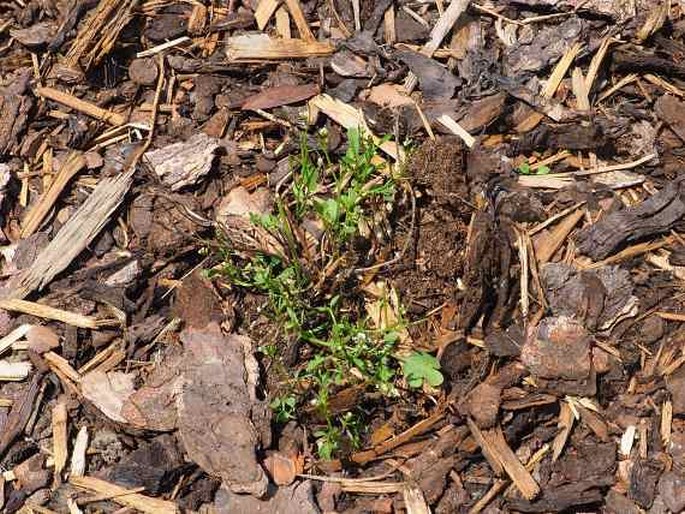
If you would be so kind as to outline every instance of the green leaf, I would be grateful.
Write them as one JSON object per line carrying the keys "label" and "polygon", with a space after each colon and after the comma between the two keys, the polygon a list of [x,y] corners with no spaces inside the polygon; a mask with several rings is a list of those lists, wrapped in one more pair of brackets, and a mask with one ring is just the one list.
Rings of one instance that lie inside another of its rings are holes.
{"label": "green leaf", "polygon": [[539,175],[546,175],[550,173],[550,168],[547,166],[546,165],[542,165],[536,170],[536,174]]}
{"label": "green leaf", "polygon": [[517,169],[518,173],[526,175],[529,175],[531,172],[531,167],[529,163],[525,162],[520,165],[519,165]]}
{"label": "green leaf", "polygon": [[440,370],[440,364],[436,357],[426,352],[415,352],[402,363],[403,372],[409,386],[413,388],[419,388],[423,385],[424,381],[432,387],[436,387],[443,383],[444,378]]}
{"label": "green leaf", "polygon": [[325,223],[326,223],[330,226],[334,226],[337,224],[340,214],[340,204],[333,199],[325,199],[327,200],[320,201],[317,206],[320,214]]}

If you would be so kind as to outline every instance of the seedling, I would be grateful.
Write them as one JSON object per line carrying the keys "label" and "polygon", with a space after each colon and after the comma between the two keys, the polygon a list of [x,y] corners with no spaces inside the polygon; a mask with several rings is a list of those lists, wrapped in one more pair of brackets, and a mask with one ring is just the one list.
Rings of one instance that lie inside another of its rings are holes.
{"label": "seedling", "polygon": [[[301,408],[314,409],[325,425],[314,433],[319,456],[324,459],[331,459],[344,443],[353,449],[361,444],[364,425],[356,410],[334,415],[330,408],[330,398],[341,388],[352,386],[372,388],[385,395],[398,394],[394,383],[399,365],[394,355],[402,325],[376,329],[365,316],[359,294],[352,289],[345,294],[331,289],[320,279],[333,264],[337,263],[349,253],[351,240],[360,234],[360,227],[370,225],[372,211],[393,202],[396,187],[395,178],[375,163],[380,162],[377,146],[357,130],[349,130],[346,153],[336,163],[329,157],[324,140],[317,150],[310,149],[303,134],[290,186],[282,196],[277,197],[272,213],[251,218],[251,223],[265,230],[283,245],[285,255],[273,255],[262,252],[239,252],[226,242],[219,272],[235,286],[267,297],[268,312],[274,322],[280,324],[288,340],[298,342],[303,349],[299,364],[293,369],[281,366],[287,377],[271,404],[277,422],[283,423],[296,418]],[[412,385],[425,380],[434,386],[442,382],[442,376],[426,355],[426,362],[411,360],[404,364],[404,370],[415,370],[407,377]],[[302,239],[304,221],[322,228],[319,246],[314,253]],[[280,358],[277,344],[269,343],[262,346],[262,355],[276,362]]]}
{"label": "seedling", "polygon": [[524,175],[546,175],[550,173],[550,168],[545,165],[538,166],[537,168],[533,169],[529,162],[526,161],[519,165],[517,169],[517,173]]}
{"label": "seedling", "polygon": [[402,364],[404,376],[409,386],[413,388],[421,388],[425,383],[432,387],[437,387],[443,383],[444,378],[440,370],[439,360],[430,354],[425,352],[415,352],[408,357]]}

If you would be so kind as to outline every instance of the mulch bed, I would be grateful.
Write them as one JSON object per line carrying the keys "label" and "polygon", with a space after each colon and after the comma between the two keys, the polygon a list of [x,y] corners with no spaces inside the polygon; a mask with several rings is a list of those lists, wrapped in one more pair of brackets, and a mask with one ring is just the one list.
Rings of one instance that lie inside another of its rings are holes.
{"label": "mulch bed", "polygon": [[[364,0],[190,0],[0,0],[0,511],[11,513],[306,513],[685,512],[685,295],[685,183],[680,175],[685,157],[685,5],[671,0],[368,1]],[[287,264],[305,292],[290,302],[330,332],[305,320],[279,318],[272,292],[240,283],[266,254],[271,271]],[[312,370],[339,326],[357,333],[338,336],[381,358],[390,375],[373,383],[363,361],[354,366],[335,353],[337,375],[325,391]],[[360,219],[339,230],[330,220],[346,220],[328,200],[356,186]],[[298,190],[305,165],[322,173],[312,192]],[[363,327],[393,333],[382,352]],[[343,178],[352,157],[370,167]],[[406,365],[413,357],[427,375],[411,376]],[[354,152],[357,135],[373,150],[366,156]]]}

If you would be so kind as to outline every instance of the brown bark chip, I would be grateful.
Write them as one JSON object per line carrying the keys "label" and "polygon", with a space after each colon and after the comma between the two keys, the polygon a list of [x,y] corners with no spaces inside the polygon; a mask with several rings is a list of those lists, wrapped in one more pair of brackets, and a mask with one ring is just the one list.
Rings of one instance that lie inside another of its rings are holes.
{"label": "brown bark chip", "polygon": [[158,74],[158,68],[154,58],[142,58],[133,60],[129,66],[128,73],[131,80],[141,85],[152,85],[156,82]]}
{"label": "brown bark chip", "polygon": [[255,456],[255,450],[259,443],[259,438],[251,419],[252,401],[245,378],[246,372],[244,350],[247,338],[237,335],[223,336],[217,324],[213,323],[202,329],[186,329],[180,336],[185,346],[183,371],[184,382],[178,405],[178,424],[180,437],[189,456],[206,472],[219,477],[230,490],[240,493],[250,493],[260,498],[266,493],[267,479]]}
{"label": "brown bark chip", "polygon": [[529,332],[521,354],[522,361],[535,376],[549,379],[582,380],[589,377],[591,369],[590,337],[581,324],[569,317],[544,318],[537,327],[532,328]]}

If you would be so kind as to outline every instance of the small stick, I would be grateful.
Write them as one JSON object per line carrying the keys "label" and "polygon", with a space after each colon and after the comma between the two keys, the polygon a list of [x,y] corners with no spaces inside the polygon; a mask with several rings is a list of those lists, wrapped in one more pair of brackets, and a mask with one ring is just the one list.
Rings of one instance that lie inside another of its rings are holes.
{"label": "small stick", "polygon": [[269,21],[273,15],[276,11],[280,4],[280,0],[260,0],[254,12],[254,16],[259,30],[264,30]]}
{"label": "small stick", "polygon": [[[581,43],[576,43],[563,55],[553,70],[551,75],[541,93],[542,99],[552,99],[561,82],[566,74],[569,68],[582,48]],[[538,112],[533,112],[515,127],[515,130],[520,133],[529,131],[536,127],[545,116]]]}
{"label": "small stick", "polygon": [[615,84],[608,89],[598,97],[597,102],[598,103],[603,101],[628,84],[638,79],[638,74],[632,73],[622,78]]}
{"label": "small stick", "polygon": [[469,148],[472,148],[475,144],[475,138],[468,133],[462,126],[451,117],[447,114],[443,114],[436,120],[440,123],[454,134],[460,137]]}
{"label": "small stick", "polygon": [[653,84],[658,86],[675,95],[679,97],[685,97],[685,92],[679,88],[658,76],[651,74],[644,74],[643,78]]}
{"label": "small stick", "polygon": [[94,477],[82,477],[72,476],[69,480],[70,483],[79,488],[93,491],[102,495],[106,495],[114,501],[124,506],[131,507],[139,510],[145,514],[175,514],[179,512],[178,506],[173,502],[145,496],[130,490]]}
{"label": "small stick", "polygon": [[384,39],[386,43],[390,45],[394,45],[397,41],[395,14],[394,6],[395,5],[391,4],[384,14],[384,23],[383,27],[384,33]]}
{"label": "small stick", "polygon": [[72,152],[66,159],[60,170],[55,177],[50,186],[41,197],[37,203],[32,206],[25,218],[21,232],[21,237],[25,238],[33,234],[38,229],[45,218],[70,180],[81,170],[86,167],[86,160],[80,153]]}
{"label": "small stick", "polygon": [[66,465],[68,452],[67,449],[67,439],[68,433],[67,429],[68,417],[66,399],[63,395],[55,404],[52,411],[52,425],[53,447],[53,455],[56,478],[60,475]]}
{"label": "small stick", "polygon": [[531,236],[542,230],[559,219],[563,217],[585,204],[587,202],[582,201],[560,212],[544,221],[532,228],[528,232],[529,236]]}
{"label": "small stick", "polygon": [[6,310],[35,316],[47,319],[60,321],[77,327],[95,329],[101,324],[95,318],[48,306],[29,301],[14,299],[0,299],[0,308]]}
{"label": "small stick", "polygon": [[62,91],[49,87],[38,87],[35,92],[40,96],[57,102],[97,119],[99,119],[114,125],[123,125],[126,121],[126,117],[118,113],[104,109],[90,102],[78,98]]}
{"label": "small stick", "polygon": [[279,35],[284,39],[291,39],[292,37],[290,26],[290,16],[285,8],[279,7],[276,11],[275,18],[276,16],[276,30]]}
{"label": "small stick", "polygon": [[431,140],[435,141],[436,138],[429,121],[425,115],[418,102],[414,101],[414,105],[428,135]]}
{"label": "small stick", "polygon": [[520,289],[521,313],[524,320],[526,320],[529,312],[529,269],[528,246],[526,243],[525,230],[517,231],[517,244],[521,269],[520,280]]}
{"label": "small stick", "polygon": [[549,236],[536,247],[536,255],[539,264],[543,264],[549,261],[564,242],[577,223],[583,218],[584,214],[583,210],[578,210],[567,217],[556,226],[552,231]]}
{"label": "small stick", "polygon": [[585,88],[589,95],[600,68],[603,61],[611,44],[617,40],[611,37],[607,37],[602,42],[599,48],[591,61],[585,80]]}
{"label": "small stick", "polygon": [[289,11],[298,30],[300,37],[307,42],[315,42],[316,38],[311,31],[305,17],[301,6],[299,0],[285,0],[285,3]]}
{"label": "small stick", "polygon": [[663,445],[668,448],[671,440],[673,408],[671,400],[666,400],[662,406],[661,414],[660,433]]}
{"label": "small stick", "polygon": [[191,38],[187,36],[183,36],[161,44],[151,48],[137,53],[136,56],[138,58],[149,57],[157,54],[169,49],[190,41],[191,41]]}
{"label": "small stick", "polygon": [[507,474],[517,488],[526,499],[531,500],[537,496],[540,491],[540,487],[530,473],[524,466],[506,442],[501,428],[499,426],[494,429],[489,431],[485,436],[494,451],[495,456],[499,461]]}
{"label": "small stick", "polygon": [[360,0],[351,0],[352,5],[353,15],[355,26],[355,30],[359,32],[362,28],[361,24],[360,11],[361,11],[360,6]]}
{"label": "small stick", "polygon": [[423,26],[428,29],[430,26],[428,22],[424,19],[417,13],[405,5],[404,4],[401,8],[404,12],[414,19],[415,21]]}
{"label": "small stick", "polygon": [[7,350],[11,348],[13,345],[27,334],[34,325],[28,324],[22,324],[11,332],[5,336],[0,340],[0,355],[4,354]]}
{"label": "small stick", "polygon": [[575,418],[571,407],[568,402],[562,401],[561,403],[558,424],[560,431],[554,439],[552,445],[553,452],[552,455],[552,462],[556,462],[560,456],[565,446],[574,424],[574,420]]}
{"label": "small stick", "polygon": [[25,380],[28,376],[32,368],[32,364],[28,361],[10,362],[6,360],[0,360],[0,382],[7,381],[15,382]]}
{"label": "small stick", "polygon": [[65,358],[51,351],[47,351],[43,356],[46,363],[47,363],[51,370],[60,372],[67,378],[74,383],[77,384],[81,381],[81,376],[69,363]]}
{"label": "small stick", "polygon": [[81,426],[74,443],[73,448],[70,466],[70,476],[84,476],[86,465],[86,454],[89,442],[89,436],[87,426]]}
{"label": "small stick", "polygon": [[228,38],[227,43],[226,55],[230,61],[253,61],[287,59],[302,59],[312,57],[332,55],[334,48],[332,44],[318,41],[308,42],[302,39],[283,39],[271,38],[265,34],[247,34]]}
{"label": "small stick", "polygon": [[603,260],[592,263],[581,267],[584,269],[595,269],[619,262],[659,249],[672,243],[674,239],[671,237],[667,237],[661,241],[640,243],[626,248],[618,253]]}

